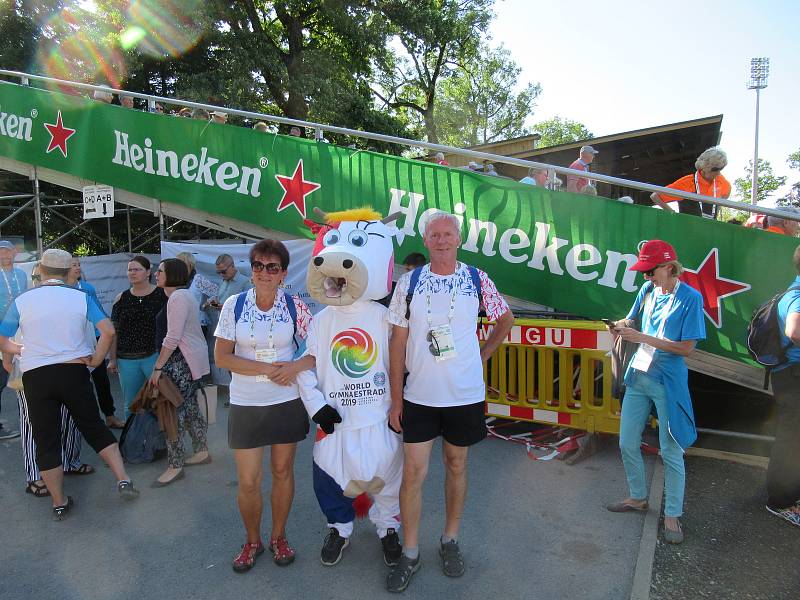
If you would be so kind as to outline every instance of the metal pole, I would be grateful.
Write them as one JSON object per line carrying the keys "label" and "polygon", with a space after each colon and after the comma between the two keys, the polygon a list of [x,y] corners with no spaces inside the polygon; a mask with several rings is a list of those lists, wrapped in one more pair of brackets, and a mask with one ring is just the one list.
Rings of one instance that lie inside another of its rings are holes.
{"label": "metal pole", "polygon": [[128,253],[132,252],[132,248],[131,217],[131,210],[130,205],[127,205],[126,208],[127,231],[128,247]]}
{"label": "metal pole", "polygon": [[109,254],[113,254],[112,245],[111,220],[110,216],[109,218],[106,218],[107,228],[108,251]]}
{"label": "metal pole", "polygon": [[756,107],[755,130],[755,136],[754,155],[752,172],[751,199],[751,203],[756,206],[757,202],[758,188],[758,149],[759,127],[759,120],[760,88],[756,88]]}
{"label": "metal pole", "polygon": [[35,224],[37,251],[37,256],[41,258],[43,251],[42,228],[42,220],[41,203],[40,186],[38,176],[38,171],[36,167],[34,167],[34,202]]}

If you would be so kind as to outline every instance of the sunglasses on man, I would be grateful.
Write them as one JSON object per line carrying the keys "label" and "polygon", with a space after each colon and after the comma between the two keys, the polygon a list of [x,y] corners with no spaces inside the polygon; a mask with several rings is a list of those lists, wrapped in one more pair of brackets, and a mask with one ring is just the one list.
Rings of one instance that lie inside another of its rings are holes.
{"label": "sunglasses on man", "polygon": [[259,261],[255,261],[251,262],[252,272],[260,272],[265,271],[269,274],[274,275],[280,273],[283,269],[282,265],[278,263],[271,263],[265,264]]}
{"label": "sunglasses on man", "polygon": [[428,342],[431,342],[429,346],[429,350],[431,354],[435,357],[441,356],[441,351],[439,347],[438,342],[436,338],[433,334],[432,331],[428,331],[426,338]]}

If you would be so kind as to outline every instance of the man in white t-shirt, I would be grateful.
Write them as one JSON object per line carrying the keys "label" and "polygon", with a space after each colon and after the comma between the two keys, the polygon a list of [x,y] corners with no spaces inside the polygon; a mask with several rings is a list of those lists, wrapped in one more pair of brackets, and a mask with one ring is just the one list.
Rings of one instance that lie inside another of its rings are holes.
{"label": "man in white t-shirt", "polygon": [[[92,296],[63,283],[71,267],[72,257],[65,250],[49,249],[43,253],[39,266],[43,284],[20,295],[13,301],[0,326],[0,347],[4,353],[20,354],[20,363],[39,469],[52,499],[54,520],[63,520],[72,506],[72,498],[63,494],[63,472],[61,454],[61,405],[66,406],[84,438],[108,465],[116,477],[119,496],[129,500],[139,495],[125,470],[116,438],[100,418],[90,383],[88,366],[94,368],[104,360],[116,330]],[[20,333],[22,340],[21,346],[7,339]],[[99,330],[100,335],[94,348],[94,326]]]}
{"label": "man in white t-shirt", "polygon": [[[482,365],[506,337],[513,323],[513,314],[491,280],[484,272],[457,261],[456,254],[461,243],[460,222],[450,213],[438,212],[430,217],[425,227],[424,240],[431,262],[418,270],[404,275],[398,282],[389,310],[389,320],[393,327],[390,343],[390,388],[392,397],[390,425],[403,433],[405,462],[400,497],[401,518],[405,532],[403,556],[387,579],[387,589],[397,592],[404,590],[420,565],[418,545],[422,490],[434,441],[442,435],[445,467],[446,522],[441,541],[440,553],[444,574],[456,578],[464,573],[464,563],[457,539],[467,486],[466,469],[468,447],[482,440],[486,435],[484,410],[485,388]],[[496,324],[483,347],[479,345],[476,333],[476,320],[481,306]],[[404,388],[403,380],[406,369],[409,376]],[[416,278],[409,303],[409,289]]]}

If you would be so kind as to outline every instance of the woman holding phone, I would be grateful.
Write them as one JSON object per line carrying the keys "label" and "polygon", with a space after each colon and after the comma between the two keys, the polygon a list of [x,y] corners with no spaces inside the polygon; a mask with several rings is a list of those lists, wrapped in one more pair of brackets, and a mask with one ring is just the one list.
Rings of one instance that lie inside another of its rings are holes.
{"label": "woman holding phone", "polygon": [[[691,400],[688,387],[688,370],[684,359],[693,351],[696,342],[705,338],[705,330],[702,295],[679,279],[683,268],[673,247],[665,241],[651,240],[642,245],[637,262],[629,269],[644,273],[645,281],[626,319],[611,324],[612,334],[639,345],[625,373],[626,390],[622,406],[619,443],[630,494],[626,499],[608,505],[607,510],[614,512],[640,512],[648,510],[647,493],[641,449],[642,433],[654,405],[658,415],[660,451],[665,470],[664,541],[678,545],[684,538],[679,518],[682,514],[685,483],[684,450],[693,444],[697,437]],[[634,321],[641,319],[641,331],[633,327]]]}

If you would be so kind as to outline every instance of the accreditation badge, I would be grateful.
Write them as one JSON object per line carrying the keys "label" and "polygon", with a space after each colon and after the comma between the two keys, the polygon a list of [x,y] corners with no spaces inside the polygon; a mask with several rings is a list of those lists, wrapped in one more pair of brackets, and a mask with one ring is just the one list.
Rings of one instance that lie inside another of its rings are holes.
{"label": "accreditation badge", "polygon": [[[255,352],[255,360],[259,362],[272,363],[277,362],[277,350],[274,348],[267,348],[265,349],[257,349]],[[269,382],[270,380],[268,376],[262,374],[256,376],[256,382],[263,383]]]}

